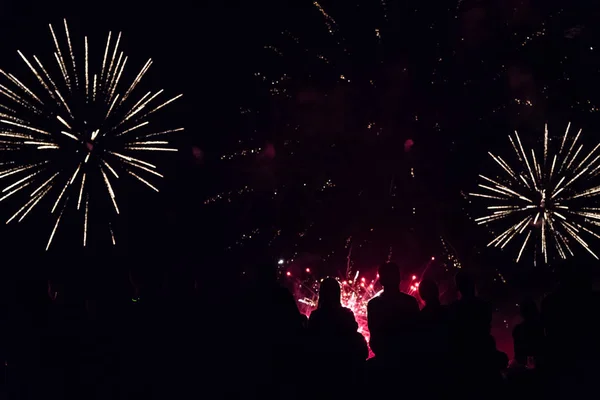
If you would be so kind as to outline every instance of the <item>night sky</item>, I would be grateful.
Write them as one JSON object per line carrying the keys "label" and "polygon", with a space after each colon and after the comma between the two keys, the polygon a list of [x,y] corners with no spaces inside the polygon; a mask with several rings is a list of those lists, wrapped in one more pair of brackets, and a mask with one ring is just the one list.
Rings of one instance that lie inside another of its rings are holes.
{"label": "night sky", "polygon": [[[184,92],[184,98],[160,116],[187,130],[173,139],[180,152],[159,157],[165,176],[158,195],[131,181],[118,188],[123,200],[121,214],[114,224],[118,246],[112,248],[103,220],[90,225],[90,246],[83,251],[75,228],[66,223],[48,254],[43,251],[54,220],[42,209],[22,224],[0,227],[6,276],[42,280],[53,275],[80,282],[115,281],[131,268],[156,277],[179,270],[199,276],[204,287],[219,286],[222,277],[238,273],[244,261],[266,252],[270,257],[320,259],[318,267],[327,273],[344,269],[349,237],[354,249],[356,268],[371,268],[392,254],[392,259],[414,270],[433,255],[444,257],[440,237],[453,244],[463,265],[480,273],[492,294],[510,290],[494,286],[537,287],[539,275],[528,265],[511,263],[515,253],[484,249],[491,236],[468,217],[478,211],[460,195],[476,187],[478,172],[490,166],[487,151],[510,152],[506,134],[518,128],[528,144],[540,138],[545,121],[559,134],[569,121],[584,129],[592,143],[596,142],[600,44],[594,22],[599,12],[590,2],[470,1],[442,5],[411,1],[321,1],[325,16],[310,0],[283,2],[234,2],[202,6],[176,0],[156,5],[147,2],[57,3],[4,3],[0,19],[0,67],[21,77],[30,74],[15,51],[50,57],[53,47],[47,24],[59,25],[66,16],[75,42],[87,34],[100,51],[108,31],[123,31],[123,45],[131,60],[131,75],[151,56],[155,61],[144,85],[149,89],[161,87],[173,94]],[[5,202],[0,210],[8,218],[17,203]],[[508,278],[505,286],[498,273]]]}

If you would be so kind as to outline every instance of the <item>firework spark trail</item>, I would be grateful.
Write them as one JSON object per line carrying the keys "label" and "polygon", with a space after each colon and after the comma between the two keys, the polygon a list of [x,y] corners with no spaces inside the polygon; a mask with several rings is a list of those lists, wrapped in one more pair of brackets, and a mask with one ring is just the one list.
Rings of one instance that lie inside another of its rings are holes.
{"label": "firework spark trail", "polygon": [[73,48],[72,46],[69,32],[66,19],[63,20],[69,50],[70,56],[72,62],[73,72],[75,79],[76,86],[78,86],[78,76],[76,71],[76,67],[75,58],[73,52]]}
{"label": "firework spark trail", "polygon": [[[33,198],[32,200],[34,200],[33,202],[23,214],[19,219],[18,222],[21,222],[29,213],[39,202],[51,189],[51,185],[43,191],[38,195]],[[27,206],[31,201],[30,199],[30,201],[24,206]]]}
{"label": "firework spark trail", "polygon": [[[600,185],[589,188],[591,179],[600,168],[598,151],[600,144],[595,146],[585,157],[581,158],[583,144],[577,145],[582,131],[580,130],[569,145],[569,123],[556,154],[550,154],[552,141],[545,124],[543,142],[543,161],[538,163],[534,149],[528,157],[518,133],[515,132],[516,145],[511,136],[509,138],[520,165],[519,169],[512,168],[503,160],[489,152],[489,154],[506,174],[495,179],[480,175],[487,183],[477,185],[488,192],[469,194],[476,197],[503,201],[486,207],[492,212],[474,220],[480,225],[504,221],[510,224],[487,245],[503,248],[515,238],[525,235],[516,258],[519,263],[528,244],[539,241],[544,263],[549,263],[549,248],[555,248],[560,258],[566,258],[565,248],[573,256],[569,242],[569,238],[577,242],[594,257],[598,258],[581,234],[585,233],[600,239],[600,236],[590,228],[596,225],[593,220],[600,219],[600,209],[589,208],[589,204],[574,202],[577,198],[592,198],[600,193]],[[532,234],[539,238],[530,242]]]}
{"label": "firework spark trail", "polygon": [[85,209],[84,223],[83,240],[83,245],[85,248],[87,241],[87,236],[88,216],[88,208],[89,200],[86,196]]}
{"label": "firework spark trail", "polygon": [[109,223],[109,228],[112,242],[113,246],[117,244],[116,243],[114,233],[112,227],[111,223],[110,225]]}
{"label": "firework spark trail", "polygon": [[50,236],[46,247],[46,251],[48,250],[50,246],[61,219],[64,211],[64,208],[63,208],[60,213],[55,224]]}
{"label": "firework spark trail", "polygon": [[[87,35],[83,37],[83,43],[74,41],[65,18],[64,23],[66,46],[64,50],[52,25],[48,24],[54,47],[53,55],[63,80],[52,79],[51,69],[46,69],[39,58],[33,54],[34,64],[21,50],[16,51],[38,82],[40,88],[28,87],[14,75],[0,70],[0,75],[8,79],[10,87],[0,84],[0,95],[17,107],[0,104],[3,111],[0,115],[0,150],[11,151],[27,148],[41,151],[52,150],[57,156],[45,155],[42,162],[31,162],[31,153],[27,154],[29,162],[10,161],[0,172],[0,179],[17,176],[3,186],[0,201],[24,191],[29,193],[25,202],[8,222],[20,215],[20,222],[43,199],[50,197],[55,199],[51,208],[53,214],[61,204],[61,209],[45,249],[50,247],[62,217],[72,218],[65,212],[71,199],[75,210],[83,209],[84,236],[83,245],[87,244],[88,215],[91,210],[90,199],[94,202],[97,196],[89,195],[101,174],[115,210],[119,214],[115,191],[104,169],[108,169],[115,178],[119,178],[119,168],[157,192],[157,187],[143,177],[145,173],[162,178],[155,165],[137,156],[130,156],[128,152],[167,152],[176,151],[167,140],[140,140],[148,137],[183,131],[183,128],[146,132],[149,122],[147,117],[183,96],[178,95],[157,105],[153,103],[164,91],[147,91],[145,95],[134,100],[135,90],[153,63],[152,59],[147,60],[131,84],[122,87],[122,78],[129,58],[121,49],[122,33],[118,34],[113,44],[112,32],[108,33],[101,65],[94,66]],[[62,165],[55,162],[60,160],[72,161],[73,173],[65,176]],[[135,139],[114,139],[135,131]],[[109,144],[102,143],[101,150],[95,150],[104,137],[111,137]],[[94,108],[83,110],[77,99]],[[111,241],[115,244],[113,229],[110,225]],[[95,126],[88,126],[88,121],[95,121],[99,119]],[[77,48],[83,51],[78,62]],[[136,168],[142,176],[126,168]],[[115,156],[110,165],[106,157]],[[81,184],[74,184],[81,174]],[[67,51],[70,59],[67,64],[65,57]],[[90,172],[100,169],[100,174]],[[57,183],[60,174],[62,183]],[[41,94],[35,91],[41,88]]]}
{"label": "firework spark trail", "polygon": [[88,99],[89,93],[89,78],[88,57],[88,39],[86,35],[84,39],[84,43],[85,49],[84,47],[85,55],[85,90],[86,100]]}
{"label": "firework spark trail", "polygon": [[140,176],[129,170],[127,170],[128,173],[136,178],[140,181],[142,182],[152,189],[157,192],[159,192],[159,190],[147,181],[144,179],[140,177]]}
{"label": "firework spark trail", "polygon": [[329,15],[317,1],[314,1],[313,4],[319,11],[323,16],[325,20],[325,23],[327,27],[330,34],[334,34],[337,29],[336,28],[337,24],[335,20]]}
{"label": "firework spark trail", "polygon": [[[86,177],[86,175],[84,172],[82,179],[80,191],[77,206],[78,211],[80,208],[82,198],[83,194]],[[86,201],[86,209],[87,207],[87,199]],[[87,211],[86,212],[87,214]]]}
{"label": "firework spark trail", "polygon": [[51,24],[49,24],[49,26],[54,42],[57,52],[54,53],[61,70],[62,74],[65,81],[70,91],[71,89],[71,85],[69,75],[68,75],[64,61],[56,35]]}

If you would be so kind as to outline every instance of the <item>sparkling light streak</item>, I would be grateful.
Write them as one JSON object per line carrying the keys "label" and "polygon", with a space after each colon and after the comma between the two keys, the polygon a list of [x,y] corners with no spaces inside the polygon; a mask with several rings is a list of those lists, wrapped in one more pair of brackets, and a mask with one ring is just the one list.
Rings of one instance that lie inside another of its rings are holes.
{"label": "sparkling light streak", "polygon": [[[137,155],[142,151],[158,153],[178,151],[168,140],[141,140],[150,137],[182,131],[184,128],[168,129],[158,122],[159,129],[149,130],[149,116],[178,99],[183,95],[160,100],[163,89],[145,91],[143,96],[135,91],[153,62],[150,58],[141,68],[131,83],[123,84],[121,79],[128,76],[124,68],[133,63],[123,51],[121,44],[122,34],[118,33],[114,42],[113,34],[109,32],[103,54],[96,56],[91,52],[88,35],[79,40],[71,34],[66,20],[62,20],[64,31],[60,32],[49,25],[53,46],[54,68],[46,68],[36,55],[27,56],[20,50],[16,50],[27,71],[35,76],[32,85],[14,75],[0,70],[0,76],[7,79],[7,85],[0,84],[0,138],[0,151],[6,151],[0,175],[4,185],[0,187],[0,201],[10,198],[15,199],[26,193],[22,203],[7,223],[20,216],[19,221],[23,220],[37,204],[47,204],[51,214],[60,209],[45,250],[50,248],[62,218],[77,219],[83,223],[83,246],[88,245],[89,214],[105,208],[102,203],[110,199],[115,213],[119,214],[116,198],[117,187],[110,182],[106,169],[117,179],[122,171],[156,191],[160,190],[146,176],[164,177],[154,164]],[[116,243],[112,226],[108,222],[112,245]],[[62,79],[53,79],[52,75],[58,71]],[[9,154],[19,154],[8,160]]]}
{"label": "sparkling light streak", "polygon": [[542,153],[541,158],[533,148],[529,153],[525,151],[519,134],[515,131],[514,137],[509,135],[510,140],[518,161],[517,168],[511,167],[501,158],[489,153],[491,157],[501,168],[504,173],[493,179],[483,175],[478,175],[487,183],[477,185],[485,191],[481,193],[470,193],[470,196],[489,199],[492,205],[487,206],[488,214],[475,219],[478,225],[499,224],[506,224],[488,245],[503,249],[514,239],[519,242],[516,261],[519,262],[528,246],[533,248],[533,260],[535,264],[540,256],[544,263],[549,263],[553,258],[550,250],[554,249],[559,257],[563,259],[567,256],[564,249],[573,256],[573,242],[576,242],[594,257],[598,257],[587,242],[586,233],[600,239],[600,236],[592,228],[598,225],[595,221],[600,219],[600,209],[591,206],[597,202],[596,196],[600,193],[600,186],[592,182],[600,173],[600,145],[596,145],[586,156],[583,150],[584,145],[578,143],[582,131],[580,130],[572,141],[569,135],[570,122],[563,136],[554,140],[549,136],[547,124],[544,130]]}

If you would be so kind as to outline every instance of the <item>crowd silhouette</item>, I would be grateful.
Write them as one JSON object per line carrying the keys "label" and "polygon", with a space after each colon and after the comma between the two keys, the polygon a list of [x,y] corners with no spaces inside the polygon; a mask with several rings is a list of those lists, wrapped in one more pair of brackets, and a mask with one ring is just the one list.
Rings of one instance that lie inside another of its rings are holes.
{"label": "crowd silhouette", "polygon": [[[506,354],[497,350],[491,331],[493,306],[477,296],[475,280],[469,272],[461,271],[454,277],[459,299],[449,305],[441,304],[437,282],[425,278],[418,287],[422,308],[416,298],[400,291],[401,271],[395,263],[384,263],[378,270],[383,292],[369,301],[367,311],[370,344],[358,331],[358,325],[352,311],[342,306],[339,281],[328,277],[320,283],[318,305],[308,317],[301,314],[291,293],[278,283],[275,265],[267,261],[259,262],[244,270],[241,281],[224,285],[231,291],[221,293],[215,303],[218,307],[206,308],[205,299],[198,295],[198,283],[192,279],[171,280],[168,297],[160,287],[142,281],[134,272],[129,275],[132,297],[127,303],[108,293],[83,293],[58,281],[49,281],[46,289],[16,288],[18,306],[2,314],[2,344],[0,351],[4,366],[2,395],[12,399],[144,399],[163,398],[326,399],[388,398],[458,396],[464,399],[486,399],[510,396],[523,397],[572,398],[593,394],[600,357],[600,297],[592,290],[590,269],[567,265],[559,271],[560,286],[544,298],[539,309],[533,298],[524,297],[519,304],[522,320],[513,330],[514,358],[510,363]],[[375,356],[369,359],[369,345]]]}

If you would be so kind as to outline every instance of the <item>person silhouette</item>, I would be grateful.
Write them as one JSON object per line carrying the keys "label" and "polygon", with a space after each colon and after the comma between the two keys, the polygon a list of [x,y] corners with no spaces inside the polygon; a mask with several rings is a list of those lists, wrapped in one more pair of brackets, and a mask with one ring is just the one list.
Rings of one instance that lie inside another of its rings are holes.
{"label": "person silhouette", "polygon": [[370,334],[370,346],[377,358],[394,358],[403,352],[407,352],[411,347],[411,341],[414,337],[419,311],[418,301],[412,296],[401,292],[399,287],[401,280],[400,270],[398,265],[389,262],[380,266],[379,271],[380,282],[383,287],[383,292],[369,301],[367,308],[368,325]]}
{"label": "person silhouette", "polygon": [[368,362],[367,375],[367,385],[370,389],[370,395],[376,398],[395,398],[396,390],[399,378],[412,383],[402,392],[407,395],[415,394],[406,392],[419,388],[420,370],[413,365],[418,359],[417,355],[420,347],[416,344],[419,312],[419,306],[417,300],[413,297],[400,291],[401,274],[398,265],[389,262],[379,266],[379,278],[383,288],[383,292],[369,301],[367,308],[367,316],[370,335],[370,345],[375,357]]}
{"label": "person silhouette", "polygon": [[520,315],[523,321],[516,325],[512,332],[514,349],[515,360],[522,366],[534,367],[539,364],[540,358],[542,354],[543,344],[545,339],[543,326],[541,322],[540,315],[535,301],[529,297],[524,297],[519,304]]}
{"label": "person silhouette", "polygon": [[309,335],[317,341],[316,345],[325,352],[331,351],[335,353],[339,353],[337,358],[342,357],[347,357],[351,360],[364,361],[368,355],[368,349],[363,336],[358,333],[358,326],[353,313],[350,309],[343,307],[341,303],[341,291],[338,281],[333,278],[325,278],[320,286],[318,304],[317,309],[311,312],[308,322]]}
{"label": "person silhouette", "polygon": [[484,396],[487,390],[485,385],[495,379],[497,371],[493,368],[497,355],[494,342],[491,335],[492,308],[489,303],[477,297],[474,278],[467,271],[459,271],[455,278],[456,287],[460,298],[450,306],[450,342],[452,357],[456,362],[456,366],[453,370],[453,381],[458,387],[462,387],[466,395],[473,396]]}
{"label": "person silhouette", "polygon": [[430,279],[425,279],[419,283],[419,295],[425,303],[425,305],[421,311],[421,320],[426,322],[439,323],[446,321],[448,317],[448,307],[441,304],[439,297],[439,291],[437,283]]}
{"label": "person silhouette", "polygon": [[452,304],[450,310],[455,339],[462,351],[466,351],[470,353],[476,353],[488,343],[491,329],[492,313],[492,308],[490,304],[476,296],[476,287],[473,277],[465,271],[459,271],[455,278],[456,285],[460,298]]}
{"label": "person silhouette", "polygon": [[312,382],[313,387],[319,388],[323,397],[348,397],[354,389],[350,386],[340,385],[338,384],[345,379],[355,379],[360,376],[361,368],[368,355],[368,349],[365,339],[358,331],[358,325],[351,310],[342,306],[341,301],[341,292],[339,282],[332,278],[325,278],[320,286],[317,309],[311,312],[308,322],[308,354],[314,365],[314,378]]}
{"label": "person silhouette", "polygon": [[447,388],[447,383],[448,369],[450,364],[449,343],[449,314],[448,307],[441,304],[439,297],[439,290],[436,282],[430,279],[425,279],[420,282],[419,289],[419,295],[425,304],[420,313],[420,334],[419,343],[421,350],[419,355],[421,367],[427,377],[426,379],[429,384],[423,387],[421,394],[431,397],[440,397]]}
{"label": "person silhouette", "polygon": [[[240,292],[241,296],[233,306],[232,312],[236,312],[234,326],[229,327],[229,332],[223,332],[224,336],[228,337],[227,352],[238,361],[225,362],[224,367],[230,375],[233,363],[239,370],[239,376],[243,376],[245,383],[232,389],[244,391],[244,396],[262,398],[267,394],[277,397],[285,393],[296,393],[298,383],[294,378],[298,369],[303,365],[302,345],[304,337],[303,318],[299,311],[294,298],[290,292],[278,283],[276,265],[272,260],[259,260],[248,267],[244,275],[247,280],[247,286]],[[227,320],[233,317],[228,314],[221,316]]]}
{"label": "person silhouette", "polygon": [[546,335],[546,354],[544,358],[546,368],[549,390],[557,391],[576,386],[576,392],[569,389],[570,393],[560,392],[565,396],[582,396],[595,383],[599,360],[598,337],[600,326],[599,316],[600,312],[598,295],[592,289],[591,270],[589,266],[568,261],[558,267],[559,288],[542,300],[541,313],[542,322]]}

